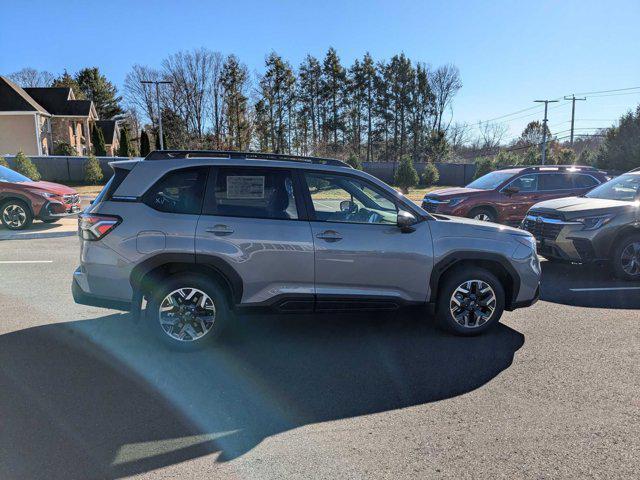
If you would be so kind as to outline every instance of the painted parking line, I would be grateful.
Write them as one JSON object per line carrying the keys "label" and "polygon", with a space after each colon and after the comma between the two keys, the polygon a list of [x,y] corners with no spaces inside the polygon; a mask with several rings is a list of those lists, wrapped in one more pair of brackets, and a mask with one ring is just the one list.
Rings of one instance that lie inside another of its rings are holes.
{"label": "painted parking line", "polygon": [[53,263],[53,261],[51,260],[26,260],[22,261],[0,261],[0,264],[36,264],[49,263]]}
{"label": "painted parking line", "polygon": [[638,287],[609,287],[587,288],[574,288],[570,289],[571,291],[576,292],[580,292],[601,291],[605,291],[628,290],[640,290],[640,286],[636,286]]}

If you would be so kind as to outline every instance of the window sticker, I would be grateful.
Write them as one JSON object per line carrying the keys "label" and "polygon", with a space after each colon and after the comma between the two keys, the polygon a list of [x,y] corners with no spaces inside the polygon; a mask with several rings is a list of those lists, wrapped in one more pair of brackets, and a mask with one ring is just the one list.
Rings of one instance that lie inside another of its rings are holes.
{"label": "window sticker", "polygon": [[265,176],[227,176],[227,199],[265,199]]}

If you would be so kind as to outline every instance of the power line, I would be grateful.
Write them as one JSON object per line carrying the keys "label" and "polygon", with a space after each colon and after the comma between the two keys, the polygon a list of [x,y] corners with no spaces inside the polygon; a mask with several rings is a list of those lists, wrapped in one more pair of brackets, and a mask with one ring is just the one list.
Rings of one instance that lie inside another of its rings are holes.
{"label": "power line", "polygon": [[618,92],[622,91],[635,90],[640,89],[640,85],[636,87],[630,87],[618,89],[606,90],[600,91],[584,92],[580,92],[576,94],[578,95],[587,95],[603,93]]}

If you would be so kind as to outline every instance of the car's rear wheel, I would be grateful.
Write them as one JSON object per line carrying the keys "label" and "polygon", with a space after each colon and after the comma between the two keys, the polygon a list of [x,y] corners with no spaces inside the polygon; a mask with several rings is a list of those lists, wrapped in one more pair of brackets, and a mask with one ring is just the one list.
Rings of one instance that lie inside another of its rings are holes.
{"label": "car's rear wheel", "polygon": [[225,289],[215,281],[204,276],[192,274],[180,274],[160,281],[162,286],[155,289],[147,305],[147,320],[151,329],[161,341],[172,348],[182,350],[194,350],[213,343],[220,335],[225,326],[231,319],[231,311]]}
{"label": "car's rear wheel", "polygon": [[495,211],[489,208],[484,207],[480,207],[472,210],[467,217],[477,220],[481,221],[496,222],[497,218]]}
{"label": "car's rear wheel", "polygon": [[18,200],[9,200],[0,205],[0,219],[5,227],[12,230],[22,230],[28,228],[34,220],[30,209],[25,202]]}
{"label": "car's rear wheel", "polygon": [[640,280],[640,234],[634,234],[628,236],[617,242],[613,252],[612,264],[615,275],[619,278],[632,281],[636,280]]}
{"label": "car's rear wheel", "polygon": [[505,302],[505,296],[504,289],[500,281],[488,270],[478,267],[471,267],[462,269],[456,269],[447,275],[442,286],[438,291],[438,297],[436,309],[436,317],[440,327],[457,334],[467,336],[477,335],[493,327],[499,320],[504,310]]}

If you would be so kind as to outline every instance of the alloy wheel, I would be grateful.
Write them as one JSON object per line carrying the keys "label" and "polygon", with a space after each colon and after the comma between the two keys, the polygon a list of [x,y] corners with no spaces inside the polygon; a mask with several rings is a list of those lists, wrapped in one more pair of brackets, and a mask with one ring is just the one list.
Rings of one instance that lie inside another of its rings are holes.
{"label": "alloy wheel", "polygon": [[456,323],[466,328],[477,328],[487,323],[492,317],[496,308],[496,296],[492,287],[486,282],[477,279],[466,281],[459,285],[454,291],[450,299],[450,312]]}
{"label": "alloy wheel", "polygon": [[213,300],[204,291],[191,287],[186,287],[172,291],[160,302],[158,318],[164,333],[174,340],[185,342],[191,342],[201,339],[210,332],[214,324],[216,316],[216,309]]}
{"label": "alloy wheel", "polygon": [[10,227],[15,229],[22,227],[26,223],[27,219],[27,213],[21,205],[13,204],[8,204],[4,209],[2,213],[2,217],[4,222]]}
{"label": "alloy wheel", "polygon": [[640,242],[632,242],[625,247],[622,251],[620,259],[622,268],[624,272],[630,276],[636,276],[640,275]]}
{"label": "alloy wheel", "polygon": [[489,215],[485,213],[480,213],[476,215],[473,218],[480,221],[491,221],[491,219]]}

